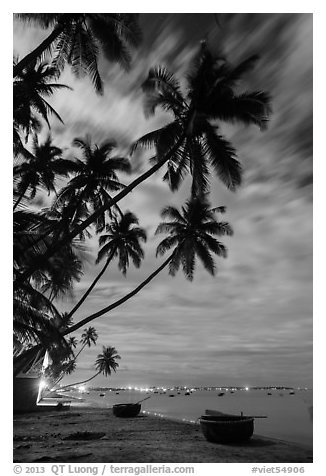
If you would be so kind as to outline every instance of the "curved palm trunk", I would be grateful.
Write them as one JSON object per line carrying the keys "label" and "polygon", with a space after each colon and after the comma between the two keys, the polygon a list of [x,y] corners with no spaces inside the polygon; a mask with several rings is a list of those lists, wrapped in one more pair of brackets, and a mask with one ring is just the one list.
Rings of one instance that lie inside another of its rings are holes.
{"label": "curved palm trunk", "polygon": [[[61,240],[58,242],[46,252],[42,255],[42,259],[46,260],[49,258],[64,245],[69,242],[95,221],[98,216],[113,205],[114,205],[132,191],[136,187],[143,182],[161,168],[166,163],[181,144],[185,137],[183,134],[169,152],[156,164],[152,168],[148,170],[126,187],[122,191],[116,195],[104,205],[103,205],[95,212],[91,216],[85,220]],[[19,276],[18,275],[14,285],[16,286],[23,282],[30,277],[37,268],[37,263]]]}
{"label": "curved palm trunk", "polygon": [[85,342],[79,351],[74,358],[73,362],[74,361],[75,362],[78,357],[85,347],[86,347],[87,343],[88,342]]}
{"label": "curved palm trunk", "polygon": [[[96,277],[89,288],[87,290],[82,297],[71,311],[68,316],[69,318],[73,316],[73,315],[83,303],[96,285],[97,283],[105,272],[113,257],[116,251],[116,246],[115,248],[110,254],[104,266],[101,271]],[[76,355],[78,356],[81,351]]]}
{"label": "curved palm trunk", "polygon": [[20,74],[21,74],[24,68],[38,59],[46,50],[50,48],[52,43],[57,39],[64,29],[64,26],[57,26],[45,40],[37,47],[14,66],[13,71],[13,77],[15,77]]}
{"label": "curved palm trunk", "polygon": [[165,268],[172,259],[175,253],[172,253],[164,263],[158,268],[148,277],[139,285],[132,291],[117,301],[97,312],[87,317],[78,323],[69,328],[64,331],[62,335],[64,336],[73,332],[83,326],[87,323],[97,318],[119,306],[128,300],[139,292],[143,288],[158,274]]}
{"label": "curved palm trunk", "polygon": [[60,391],[66,388],[68,388],[72,386],[80,385],[86,383],[90,381],[100,374],[102,372],[100,371],[98,372],[90,378],[86,380],[71,384],[58,388],[60,389],[57,390],[61,390]]}

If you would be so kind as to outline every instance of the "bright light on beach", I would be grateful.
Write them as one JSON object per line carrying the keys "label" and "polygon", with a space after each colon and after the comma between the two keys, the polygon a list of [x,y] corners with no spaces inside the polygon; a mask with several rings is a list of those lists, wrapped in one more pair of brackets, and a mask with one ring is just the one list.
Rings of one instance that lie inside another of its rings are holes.
{"label": "bright light on beach", "polygon": [[47,385],[47,383],[43,380],[42,379],[39,385],[39,389],[41,390],[44,389]]}
{"label": "bright light on beach", "polygon": [[249,391],[249,387],[245,387],[245,390],[248,391]]}

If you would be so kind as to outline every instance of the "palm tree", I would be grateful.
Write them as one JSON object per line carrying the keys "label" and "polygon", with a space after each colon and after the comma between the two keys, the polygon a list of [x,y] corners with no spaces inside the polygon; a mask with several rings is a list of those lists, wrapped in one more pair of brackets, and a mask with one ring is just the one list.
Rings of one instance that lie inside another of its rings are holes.
{"label": "palm tree", "polygon": [[74,386],[80,385],[88,382],[93,379],[97,376],[102,373],[106,377],[111,375],[112,371],[116,372],[116,370],[119,366],[119,363],[115,361],[122,359],[121,358],[116,349],[110,346],[108,347],[103,346],[102,354],[98,354],[95,364],[96,369],[97,373],[90,378],[73,384],[68,385],[59,388],[62,390],[69,387]]}
{"label": "palm tree", "polygon": [[[37,242],[37,237],[43,234],[43,230],[49,228],[49,223],[46,217],[34,212],[16,211],[14,214],[14,251],[13,255],[14,259],[15,293],[25,293],[24,289],[29,283],[29,281],[22,281],[19,283],[16,277],[31,267],[33,263],[37,265],[31,277],[32,279],[33,287],[43,293],[50,292],[50,301],[61,294],[65,294],[71,291],[73,282],[80,279],[83,269],[80,253],[80,246],[76,240],[72,243],[61,248],[47,260],[43,259],[44,250],[52,239],[50,235],[46,238]],[[62,322],[62,316],[57,317],[57,328]]]}
{"label": "palm tree", "polygon": [[14,211],[30,187],[30,199],[35,197],[38,187],[45,188],[49,194],[52,192],[56,192],[55,187],[55,182],[58,177],[67,177],[69,173],[75,169],[75,165],[72,161],[62,158],[62,150],[52,144],[52,140],[50,134],[42,144],[39,144],[37,136],[35,133],[33,140],[32,152],[24,162],[14,167],[13,173],[16,180],[16,191],[19,196],[14,206]]}
{"label": "palm tree", "polygon": [[38,132],[41,127],[39,116],[45,121],[50,129],[48,117],[49,113],[54,115],[59,121],[63,123],[62,119],[45,98],[49,97],[56,91],[62,89],[72,89],[68,86],[56,82],[59,74],[58,69],[43,62],[36,64],[34,61],[25,68],[16,76],[13,87],[13,94],[14,102],[13,106],[14,128],[14,143],[19,151],[19,131],[22,130],[25,134],[26,142],[31,131]]}
{"label": "palm tree", "polygon": [[203,41],[199,55],[187,76],[187,88],[184,94],[177,78],[165,68],[160,66],[151,69],[147,78],[142,87],[147,95],[145,105],[145,114],[149,116],[154,114],[158,107],[172,114],[174,120],[162,128],[151,132],[139,139],[133,146],[133,150],[140,146],[147,147],[156,146],[156,155],[152,160],[156,163],[167,162],[167,171],[162,179],[168,182],[172,191],[176,190],[187,173],[192,175],[192,193],[208,192],[209,186],[210,168],[227,188],[234,190],[241,184],[241,167],[234,148],[220,133],[219,122],[239,122],[248,125],[253,124],[265,129],[270,111],[270,99],[267,93],[260,91],[239,93],[237,86],[243,75],[251,69],[259,57],[254,55],[234,67],[223,58],[213,56]]}
{"label": "palm tree", "polygon": [[27,66],[46,53],[55,49],[54,64],[61,70],[67,64],[71,65],[73,73],[78,76],[89,75],[97,92],[103,93],[103,85],[98,69],[98,56],[100,50],[107,60],[118,63],[127,70],[131,61],[130,49],[139,46],[141,39],[141,32],[139,27],[137,14],[106,13],[98,14],[91,13],[59,14],[37,14],[25,13],[15,15],[22,20],[33,22],[42,28],[53,28],[52,32],[41,44],[18,63],[14,68],[14,78]]}
{"label": "palm tree", "polygon": [[[148,133],[134,144],[134,149],[140,146],[156,146],[155,164],[106,203],[101,206],[62,240],[46,253],[45,257],[49,256],[65,242],[70,240],[91,224],[106,210],[117,203],[141,183],[152,175],[167,162],[168,169],[164,177],[173,189],[177,188],[185,174],[191,172],[193,179],[193,192],[198,193],[208,189],[208,181],[209,167],[211,167],[225,185],[234,191],[241,183],[241,168],[232,145],[218,131],[218,121],[236,122],[258,125],[261,129],[265,128],[270,112],[270,99],[267,93],[259,91],[238,94],[237,84],[242,75],[251,69],[257,58],[252,56],[234,68],[224,59],[214,57],[203,43],[199,56],[195,60],[188,76],[188,88],[185,97],[182,93],[178,82],[174,76],[163,68],[153,68],[144,84],[144,89],[148,94],[147,111],[153,113],[158,105],[173,115],[173,121],[159,130]],[[23,274],[21,280],[26,279],[32,270]]]}
{"label": "palm tree", "polygon": [[78,342],[76,338],[74,337],[70,337],[68,340],[68,345],[73,349],[75,349],[77,346]]}
{"label": "palm tree", "polygon": [[144,255],[143,250],[140,245],[140,241],[146,242],[146,233],[144,229],[133,225],[138,225],[138,218],[132,212],[127,212],[119,218],[114,217],[106,227],[108,234],[102,235],[99,239],[100,248],[96,262],[97,264],[106,257],[105,265],[84,294],[69,314],[71,318],[89,295],[105,272],[111,261],[115,258],[119,258],[118,266],[121,271],[125,275],[129,266],[129,256],[135,267],[139,268]]}
{"label": "palm tree", "polygon": [[69,343],[63,338],[61,330],[56,326],[60,316],[58,311],[50,300],[35,287],[28,283],[26,283],[14,292],[14,305],[13,309],[14,319],[13,327],[14,335],[14,373],[16,374],[20,371],[29,367],[35,367],[36,362],[40,362],[43,358],[47,350],[53,362],[57,365],[59,360],[64,360],[70,357],[72,352]]}
{"label": "palm tree", "polygon": [[86,346],[91,347],[92,343],[95,345],[98,338],[97,330],[93,327],[89,327],[88,329],[84,329],[80,342],[82,343],[82,347],[81,348],[75,357],[75,361],[79,355]]}
{"label": "palm tree", "polygon": [[[106,203],[111,198],[108,192],[121,190],[124,186],[118,179],[117,172],[129,173],[131,169],[129,160],[121,157],[112,156],[112,152],[116,146],[115,141],[105,141],[99,146],[96,144],[92,145],[91,139],[88,135],[85,139],[79,138],[74,139],[73,145],[81,150],[82,155],[80,159],[75,157],[75,175],[70,181],[60,192],[57,202],[71,201],[71,195],[78,193],[78,203],[87,202],[94,211],[102,205]],[[105,220],[103,214],[97,218],[96,226],[98,230],[103,229]]]}
{"label": "palm tree", "polygon": [[[97,330],[93,327],[89,327],[88,329],[84,329],[80,342],[82,343],[82,347],[76,355],[74,354],[73,349],[77,347],[78,340],[74,337],[71,337],[67,342],[71,349],[71,358],[68,360],[66,359],[59,363],[59,365],[53,365],[51,371],[53,377],[54,375],[55,380],[52,384],[52,388],[56,385],[62,380],[65,375],[73,373],[76,367],[76,361],[81,352],[83,351],[86,346],[91,347],[92,343],[95,345],[98,338]],[[66,313],[67,320],[70,320],[72,318]]]}
{"label": "palm tree", "polygon": [[78,329],[82,326],[121,305],[135,295],[166,267],[169,265],[169,274],[174,276],[181,265],[186,278],[191,281],[193,277],[195,266],[195,259],[197,256],[206,269],[211,275],[215,275],[216,269],[213,257],[211,253],[223,258],[227,258],[227,248],[213,236],[233,235],[233,231],[230,225],[226,222],[216,222],[215,213],[225,213],[225,207],[211,208],[205,196],[200,197],[193,197],[189,199],[180,211],[174,207],[166,207],[161,214],[163,218],[169,217],[170,221],[161,223],[157,228],[156,232],[157,234],[165,232],[169,234],[158,246],[156,255],[160,256],[172,248],[174,248],[172,252],[159,268],[158,268],[138,286],[125,296],[101,310],[87,317],[64,332],[64,336]]}

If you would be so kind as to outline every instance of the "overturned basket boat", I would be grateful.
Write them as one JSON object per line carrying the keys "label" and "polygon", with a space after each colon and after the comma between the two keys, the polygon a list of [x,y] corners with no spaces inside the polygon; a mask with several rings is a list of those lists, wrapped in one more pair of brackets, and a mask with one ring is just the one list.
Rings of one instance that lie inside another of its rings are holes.
{"label": "overturned basket boat", "polygon": [[136,417],[139,413],[141,409],[141,404],[139,403],[133,404],[130,403],[126,404],[117,404],[113,405],[113,413],[116,417],[129,418]]}
{"label": "overturned basket boat", "polygon": [[207,441],[224,444],[231,443],[242,442],[250,439],[253,434],[254,428],[254,418],[249,416],[227,415],[204,415],[200,417],[200,423],[201,429]]}

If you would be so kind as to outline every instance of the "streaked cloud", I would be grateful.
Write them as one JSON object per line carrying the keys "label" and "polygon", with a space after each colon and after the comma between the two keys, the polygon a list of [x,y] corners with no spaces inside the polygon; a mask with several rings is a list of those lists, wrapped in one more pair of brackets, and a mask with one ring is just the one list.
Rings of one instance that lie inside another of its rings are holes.
{"label": "streaked cloud", "polygon": [[[248,78],[248,87],[269,90],[273,97],[273,114],[268,131],[262,133],[256,129],[237,126],[224,127],[225,133],[236,146],[245,171],[243,187],[235,194],[223,189],[221,184],[212,179],[212,205],[226,205],[227,212],[223,219],[229,220],[235,231],[234,237],[223,239],[229,250],[228,259],[218,261],[218,274],[213,280],[198,263],[194,283],[188,283],[181,274],[172,279],[165,270],[133,299],[92,323],[100,335],[99,344],[116,346],[122,357],[121,366],[123,370],[110,378],[111,384],[168,384],[189,382],[193,384],[279,384],[310,385],[312,380],[312,29],[312,14],[232,14],[222,17],[222,28],[218,30],[210,15],[172,15],[151,14],[143,18],[145,41],[143,48],[136,54],[131,72],[127,75],[103,61],[101,69],[105,78],[105,93],[103,97],[96,96],[88,79],[76,80],[67,69],[59,80],[73,87],[74,92],[64,91],[54,97],[51,103],[65,120],[65,127],[53,121],[52,133],[59,146],[68,147],[74,137],[90,133],[96,142],[113,136],[118,142],[119,151],[127,153],[131,142],[141,135],[163,125],[167,120],[167,115],[159,113],[148,121],[143,114],[141,84],[151,66],[162,63],[171,68],[178,76],[182,76],[198,47],[198,41],[206,36],[213,48],[221,44],[231,60],[238,61],[257,51],[262,57],[255,70]],[[172,194],[161,180],[163,172],[159,172],[121,202],[122,208],[136,213],[150,236],[145,248],[146,258],[140,270],[130,269],[126,279],[119,272],[114,261],[110,266],[106,275],[76,315],[78,320],[106,306],[126,293],[148,276],[162,261],[155,258],[155,249],[160,237],[153,237],[162,207],[168,204],[179,206],[189,195],[189,184],[186,180],[177,194]],[[29,30],[18,23],[15,27],[15,47],[22,55],[40,41],[45,33],[35,29]],[[80,356],[79,369],[68,381],[88,376],[100,348],[98,344]],[[99,272],[100,266],[86,265],[84,279],[75,286],[75,302]],[[148,166],[149,153],[132,157],[134,171],[131,177],[123,177],[125,184]],[[62,309],[71,309],[72,302],[60,303]],[[95,383],[106,384],[105,378],[98,378]],[[94,240],[92,247],[95,259],[96,244]]]}

